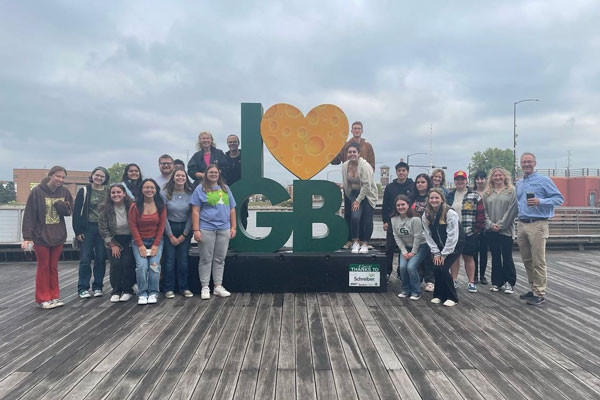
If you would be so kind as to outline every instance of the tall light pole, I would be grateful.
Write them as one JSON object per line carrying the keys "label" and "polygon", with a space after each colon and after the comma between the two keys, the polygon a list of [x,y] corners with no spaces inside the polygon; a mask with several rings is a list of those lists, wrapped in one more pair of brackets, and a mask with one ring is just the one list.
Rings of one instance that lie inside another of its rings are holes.
{"label": "tall light pole", "polygon": [[516,120],[516,116],[517,104],[524,102],[533,101],[541,101],[538,99],[525,99],[514,102],[514,122],[513,126],[514,130],[513,157],[513,182],[516,178],[517,165],[516,158],[517,160],[516,151],[517,143],[517,139],[516,126],[517,128]]}
{"label": "tall light pole", "polygon": [[410,161],[409,163],[410,157],[410,156],[417,155],[426,155],[429,153],[419,152],[418,153],[414,153],[410,154],[407,155],[407,159],[406,163],[410,166]]}

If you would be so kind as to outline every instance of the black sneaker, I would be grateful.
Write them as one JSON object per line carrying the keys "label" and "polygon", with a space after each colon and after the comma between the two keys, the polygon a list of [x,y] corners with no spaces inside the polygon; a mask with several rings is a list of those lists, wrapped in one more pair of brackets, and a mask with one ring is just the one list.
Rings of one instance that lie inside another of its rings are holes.
{"label": "black sneaker", "polygon": [[545,302],[545,298],[543,297],[536,296],[532,296],[527,302],[528,305],[535,305],[535,306],[543,304]]}
{"label": "black sneaker", "polygon": [[479,281],[481,284],[486,285],[489,283],[487,279],[485,277],[481,277]]}
{"label": "black sneaker", "polygon": [[534,297],[534,295],[532,291],[530,291],[524,294],[522,294],[518,297],[521,299],[528,299]]}

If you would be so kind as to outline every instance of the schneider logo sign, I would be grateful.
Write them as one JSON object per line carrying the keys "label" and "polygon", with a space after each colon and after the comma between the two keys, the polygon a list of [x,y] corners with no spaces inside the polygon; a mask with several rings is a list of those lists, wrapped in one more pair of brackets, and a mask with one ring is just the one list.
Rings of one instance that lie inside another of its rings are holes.
{"label": "schneider logo sign", "polygon": [[380,287],[380,268],[379,264],[349,264],[349,286],[354,287]]}

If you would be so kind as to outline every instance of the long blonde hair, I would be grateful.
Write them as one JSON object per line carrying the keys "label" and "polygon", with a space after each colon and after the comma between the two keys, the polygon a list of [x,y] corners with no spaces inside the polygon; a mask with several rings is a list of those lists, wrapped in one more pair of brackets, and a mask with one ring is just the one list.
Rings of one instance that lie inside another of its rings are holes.
{"label": "long blonde hair", "polygon": [[[427,196],[425,211],[426,220],[429,226],[435,221],[436,215],[438,211],[440,214],[440,218],[439,223],[445,224],[448,211],[450,208],[447,204],[442,188],[431,188]],[[430,195],[435,192],[440,195],[442,200],[442,204],[440,205],[440,209],[436,212],[430,204],[429,199]]]}
{"label": "long blonde hair", "polygon": [[201,131],[198,136],[197,143],[197,149],[202,151],[201,136],[205,134],[209,136],[211,139],[211,147],[216,148],[216,144],[215,143],[214,138],[211,132],[207,131]]}
{"label": "long blonde hair", "polygon": [[514,189],[514,187],[512,183],[510,173],[505,169],[501,167],[495,167],[490,170],[488,175],[488,179],[484,193],[485,195],[489,196],[492,192],[494,190],[493,181],[492,177],[495,172],[499,171],[504,174],[504,183],[507,191],[511,194]]}

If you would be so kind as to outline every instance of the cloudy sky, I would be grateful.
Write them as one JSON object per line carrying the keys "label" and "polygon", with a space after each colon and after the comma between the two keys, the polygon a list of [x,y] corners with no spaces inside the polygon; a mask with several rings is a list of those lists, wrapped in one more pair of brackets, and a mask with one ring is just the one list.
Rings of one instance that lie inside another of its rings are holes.
{"label": "cloudy sky", "polygon": [[[156,157],[166,151],[179,158],[191,158],[199,130],[212,130],[220,148],[225,149],[226,134],[240,132],[240,103],[259,102],[266,108],[281,101],[295,105],[305,113],[318,104],[332,103],[344,110],[349,121],[362,120],[365,127],[364,137],[374,145],[378,169],[381,164],[393,165],[409,153],[429,153],[411,157],[411,163],[445,165],[452,171],[467,167],[473,153],[489,147],[513,148],[513,102],[534,97],[542,101],[519,103],[517,117],[520,151],[532,151],[538,155],[538,168],[565,168],[570,150],[572,167],[600,168],[598,138],[600,134],[600,2],[589,0],[411,2],[407,1],[223,1],[219,2],[157,1],[104,2],[23,0],[0,5],[0,51],[3,56],[0,71],[0,179],[12,180],[12,168],[41,168],[59,163],[69,169],[89,170],[97,165],[109,166],[116,162],[139,162],[145,176],[157,175]],[[265,151],[265,175],[286,184],[294,178]],[[318,177],[339,180],[339,167],[329,166]],[[424,171],[413,168],[411,175]]]}

